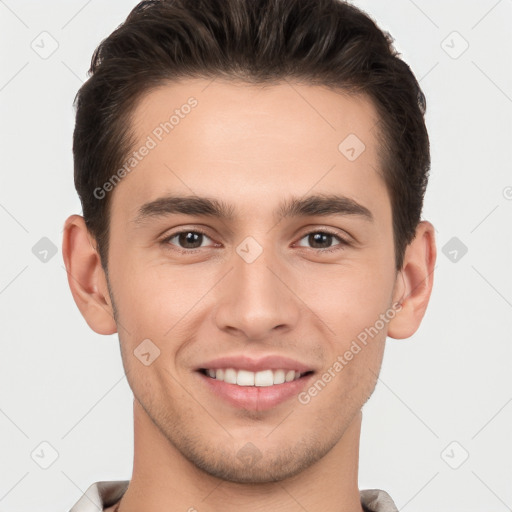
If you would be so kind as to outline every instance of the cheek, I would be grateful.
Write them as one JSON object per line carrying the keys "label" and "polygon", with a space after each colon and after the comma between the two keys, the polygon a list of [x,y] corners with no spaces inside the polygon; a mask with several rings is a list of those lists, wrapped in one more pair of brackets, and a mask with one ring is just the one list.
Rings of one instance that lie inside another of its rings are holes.
{"label": "cheek", "polygon": [[208,280],[201,280],[202,273],[182,270],[178,268],[171,269],[164,264],[147,264],[125,260],[118,265],[112,275],[112,286],[120,321],[125,324],[127,330],[137,336],[149,337],[154,336],[161,338],[193,307],[204,293],[203,288],[208,285]]}
{"label": "cheek", "polygon": [[379,331],[385,330],[380,320],[382,315],[388,311],[394,282],[394,271],[389,262],[371,263],[367,262],[363,264],[353,264],[345,266],[330,266],[327,272],[315,274],[302,281],[300,293],[298,293],[317,315],[330,329],[330,334],[337,344],[337,350],[341,350],[348,343],[367,329],[377,324]]}

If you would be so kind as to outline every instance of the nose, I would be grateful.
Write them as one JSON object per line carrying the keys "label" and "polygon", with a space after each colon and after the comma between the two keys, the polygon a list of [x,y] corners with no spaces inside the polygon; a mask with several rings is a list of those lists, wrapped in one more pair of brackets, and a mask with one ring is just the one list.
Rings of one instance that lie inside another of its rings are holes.
{"label": "nose", "polygon": [[301,300],[293,293],[295,278],[284,263],[271,254],[271,249],[266,249],[253,261],[245,258],[243,252],[234,252],[231,263],[235,266],[225,277],[222,291],[218,298],[218,302],[215,312],[215,322],[219,329],[232,335],[242,337],[248,340],[260,340],[275,336],[277,331],[284,333],[294,329],[300,317]]}

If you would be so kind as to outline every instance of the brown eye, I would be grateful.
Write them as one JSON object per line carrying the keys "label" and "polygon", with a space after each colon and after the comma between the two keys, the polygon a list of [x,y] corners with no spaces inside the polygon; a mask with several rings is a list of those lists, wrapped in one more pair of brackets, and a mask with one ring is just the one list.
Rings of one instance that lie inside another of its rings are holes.
{"label": "brown eye", "polygon": [[191,250],[201,248],[203,242],[205,238],[210,238],[200,231],[186,230],[179,232],[175,233],[166,238],[163,242],[172,245],[176,245],[180,249],[187,249]]}
{"label": "brown eye", "polygon": [[[316,250],[320,252],[331,252],[335,250],[341,249],[345,246],[350,244],[348,242],[337,234],[326,231],[312,231],[301,238],[301,240],[307,239],[308,244],[310,244],[310,248]],[[340,243],[335,243],[333,246],[333,239],[337,240]],[[300,245],[298,246],[305,247]]]}

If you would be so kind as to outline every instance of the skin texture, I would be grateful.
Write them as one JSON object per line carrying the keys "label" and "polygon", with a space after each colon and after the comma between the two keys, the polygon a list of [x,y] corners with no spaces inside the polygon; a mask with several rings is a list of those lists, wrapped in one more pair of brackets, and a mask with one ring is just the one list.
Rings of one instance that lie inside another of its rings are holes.
{"label": "skin texture", "polygon": [[[192,95],[199,103],[112,191],[108,283],[92,238],[79,215],[71,215],[65,223],[63,253],[73,297],[89,326],[100,335],[118,332],[125,373],[134,394],[135,453],[131,483],[121,502],[120,512],[174,510],[223,511],[361,511],[357,481],[361,409],[374,390],[387,337],[407,338],[419,328],[431,293],[436,252],[433,226],[425,220],[418,225],[416,237],[407,249],[402,271],[395,272],[391,209],[387,188],[378,172],[377,113],[368,98],[335,92],[323,87],[287,82],[265,87],[218,80],[189,79],[153,90],[138,103],[132,124],[139,148],[151,133]],[[236,408],[212,395],[195,368],[217,356],[279,354],[307,363],[320,377],[365,329],[374,323],[397,302],[403,303],[400,310],[307,405],[295,397],[266,412]],[[233,220],[181,214],[154,217],[134,223],[141,205],[170,193],[213,197],[233,205]],[[371,210],[373,222],[355,214],[276,219],[273,213],[282,200],[314,194],[337,194],[349,197]],[[365,144],[365,150],[352,162],[337,147],[352,132]],[[148,337],[160,349],[160,356],[146,367],[133,352]],[[250,235],[263,249],[258,259],[248,264],[235,250]],[[193,246],[176,237],[162,241],[174,233],[202,229],[207,234]],[[327,228],[351,243],[342,246],[336,236],[316,244],[308,234]],[[251,464],[236,455],[250,441],[262,458]],[[178,251],[202,244],[198,252],[185,254]]]}

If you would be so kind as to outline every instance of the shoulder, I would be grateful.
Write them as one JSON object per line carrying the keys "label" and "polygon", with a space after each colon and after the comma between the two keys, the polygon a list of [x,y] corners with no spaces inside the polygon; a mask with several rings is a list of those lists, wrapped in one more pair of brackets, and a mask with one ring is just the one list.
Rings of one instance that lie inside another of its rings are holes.
{"label": "shoulder", "polygon": [[398,512],[398,509],[392,499],[387,492],[379,489],[369,489],[365,490],[360,490],[360,495],[361,503],[365,512]]}

